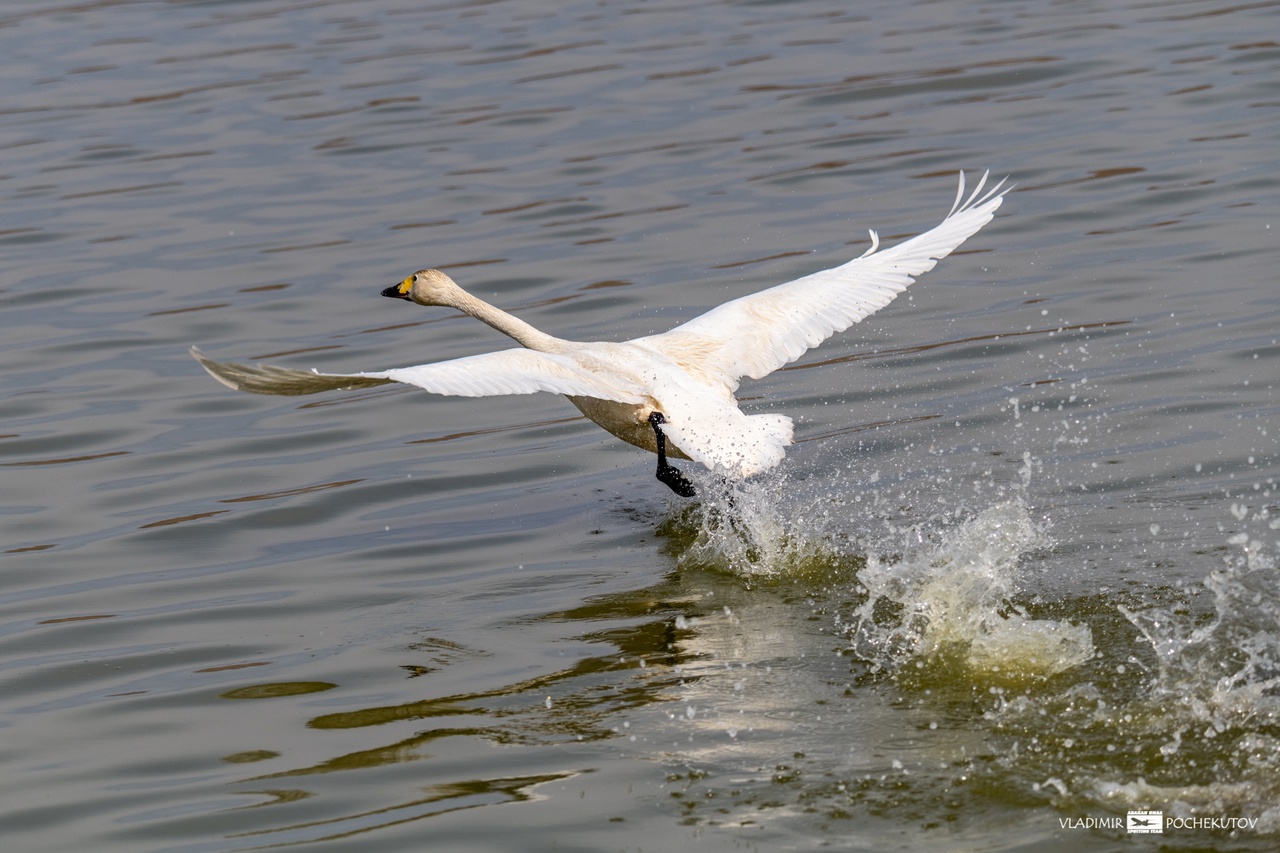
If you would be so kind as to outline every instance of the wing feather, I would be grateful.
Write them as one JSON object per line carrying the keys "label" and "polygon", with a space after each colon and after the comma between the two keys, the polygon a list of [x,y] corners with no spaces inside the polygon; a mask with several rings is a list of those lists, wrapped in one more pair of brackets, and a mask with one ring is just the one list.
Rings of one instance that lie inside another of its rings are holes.
{"label": "wing feather", "polygon": [[891,248],[878,252],[878,235],[872,230],[873,246],[865,254],[849,262],[723,304],[663,334],[636,340],[684,363],[696,357],[699,371],[736,388],[740,377],[760,378],[797,358],[806,351],[888,304],[920,275],[928,271],[991,220],[1008,189],[1002,180],[983,194],[988,172],[965,200],[965,179],[961,172],[956,200],[946,218],[936,227]]}
{"label": "wing feather", "polygon": [[212,360],[193,347],[190,353],[215,379],[233,389],[253,393],[290,396],[311,394],[332,390],[370,387],[396,382],[413,385],[437,394],[457,396],[484,396],[530,394],[540,391],[633,403],[644,402],[643,392],[633,383],[612,375],[607,381],[568,354],[554,354],[516,348],[423,365],[355,374],[332,374],[266,365],[252,365]]}

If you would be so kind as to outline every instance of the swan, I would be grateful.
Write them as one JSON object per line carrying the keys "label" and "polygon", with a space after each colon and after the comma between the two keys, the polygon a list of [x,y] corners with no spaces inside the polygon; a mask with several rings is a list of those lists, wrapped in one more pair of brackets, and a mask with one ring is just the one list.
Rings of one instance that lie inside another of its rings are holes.
{"label": "swan", "polygon": [[722,304],[666,332],[621,342],[578,342],[552,336],[466,292],[447,275],[436,269],[421,269],[381,293],[424,306],[448,306],[470,315],[515,340],[520,347],[421,365],[354,374],[332,374],[273,366],[214,361],[192,346],[191,354],[213,378],[233,389],[260,394],[299,395],[401,382],[443,395],[480,396],[550,392],[564,395],[588,418],[623,441],[658,454],[657,478],[680,496],[694,497],[695,487],[667,457],[690,460],[731,477],[747,477],[778,465],[793,437],[792,419],[777,413],[747,415],[739,409],[734,394],[743,376],[758,380],[885,305],[992,219],[1009,189],[1003,180],[984,192],[988,171],[966,199],[963,171],[954,204],[939,226],[880,252],[878,234],[872,229],[870,249],[854,260]]}

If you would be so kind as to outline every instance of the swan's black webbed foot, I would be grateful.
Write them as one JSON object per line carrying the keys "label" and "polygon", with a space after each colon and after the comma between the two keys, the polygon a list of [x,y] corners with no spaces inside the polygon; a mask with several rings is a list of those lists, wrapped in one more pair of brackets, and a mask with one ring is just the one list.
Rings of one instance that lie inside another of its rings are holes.
{"label": "swan's black webbed foot", "polygon": [[661,412],[653,411],[647,419],[654,430],[658,457],[656,475],[657,479],[669,487],[673,492],[683,497],[696,497],[696,491],[692,483],[676,468],[668,463],[666,455],[666,437],[659,426],[665,422],[665,418]]}

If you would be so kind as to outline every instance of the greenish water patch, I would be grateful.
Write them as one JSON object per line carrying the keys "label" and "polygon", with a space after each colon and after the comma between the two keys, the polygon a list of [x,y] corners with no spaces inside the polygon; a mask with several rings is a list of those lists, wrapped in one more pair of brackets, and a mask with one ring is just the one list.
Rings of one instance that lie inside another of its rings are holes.
{"label": "greenish water patch", "polygon": [[254,685],[234,689],[220,694],[221,698],[232,699],[266,699],[302,695],[326,691],[338,686],[328,682],[283,682]]}

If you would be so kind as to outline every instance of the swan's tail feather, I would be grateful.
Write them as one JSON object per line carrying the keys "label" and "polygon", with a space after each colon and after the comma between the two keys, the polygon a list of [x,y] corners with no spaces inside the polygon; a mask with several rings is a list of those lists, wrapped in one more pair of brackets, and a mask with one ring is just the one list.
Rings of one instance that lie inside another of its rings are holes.
{"label": "swan's tail feather", "polygon": [[684,454],[710,469],[724,472],[735,477],[746,477],[771,469],[780,463],[785,455],[785,448],[793,442],[793,423],[789,417],[779,414],[746,415],[735,407],[724,407],[715,417],[685,419],[669,417],[663,428]]}

